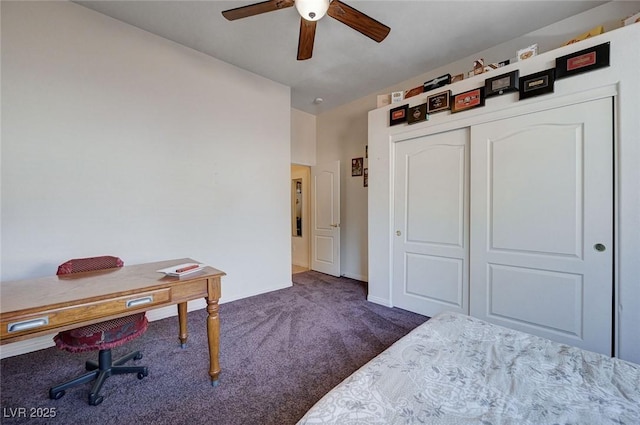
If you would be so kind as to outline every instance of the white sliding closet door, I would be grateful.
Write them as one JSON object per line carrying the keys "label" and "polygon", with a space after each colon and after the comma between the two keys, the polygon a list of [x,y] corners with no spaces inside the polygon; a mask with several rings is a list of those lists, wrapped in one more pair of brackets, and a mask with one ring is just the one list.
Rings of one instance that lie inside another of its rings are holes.
{"label": "white sliding closet door", "polygon": [[469,314],[468,299],[468,165],[469,128],[456,130],[422,137],[396,143],[395,148],[393,265],[392,301],[395,306],[429,316],[448,310]]}
{"label": "white sliding closet door", "polygon": [[612,345],[613,251],[613,121],[612,98],[597,100],[473,126],[471,130],[471,258],[470,281],[471,315],[493,322],[601,353],[610,354]]}

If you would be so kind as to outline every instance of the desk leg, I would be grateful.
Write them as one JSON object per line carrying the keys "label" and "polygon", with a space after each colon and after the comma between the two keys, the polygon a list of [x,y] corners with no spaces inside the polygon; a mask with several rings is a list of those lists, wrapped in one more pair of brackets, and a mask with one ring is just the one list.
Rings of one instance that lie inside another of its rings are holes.
{"label": "desk leg", "polygon": [[177,304],[178,309],[179,327],[179,338],[182,349],[186,348],[186,344],[188,336],[187,327],[187,302]]}
{"label": "desk leg", "polygon": [[206,299],[207,303],[207,313],[208,311],[207,326],[210,360],[210,366],[209,373],[211,380],[213,386],[217,386],[219,375],[221,371],[219,363],[219,339],[220,327],[218,311],[219,308],[218,303],[218,299],[212,299],[209,297]]}
{"label": "desk leg", "polygon": [[209,374],[211,378],[211,382],[213,386],[217,386],[219,382],[218,380],[221,372],[219,361],[220,324],[219,319],[219,309],[218,302],[221,296],[221,280],[219,276],[207,279],[207,297],[206,297],[208,317],[207,318],[207,331],[210,359],[210,363]]}

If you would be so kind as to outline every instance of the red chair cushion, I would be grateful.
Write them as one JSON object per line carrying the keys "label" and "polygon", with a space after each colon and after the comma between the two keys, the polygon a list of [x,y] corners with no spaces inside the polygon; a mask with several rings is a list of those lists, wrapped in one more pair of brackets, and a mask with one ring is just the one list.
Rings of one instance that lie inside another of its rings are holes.
{"label": "red chair cushion", "polygon": [[140,313],[128,316],[90,325],[75,329],[58,333],[54,338],[57,347],[70,352],[80,352],[110,349],[121,345],[141,335],[146,331],[148,324],[145,313]]}
{"label": "red chair cushion", "polygon": [[[137,337],[146,331],[148,324],[145,313],[138,313],[129,316],[110,320],[59,333],[54,338],[57,347],[72,352],[79,352],[109,349],[119,346]],[[59,266],[57,273],[59,275],[108,269],[121,267],[125,264],[120,258],[111,256],[95,257],[72,259]]]}

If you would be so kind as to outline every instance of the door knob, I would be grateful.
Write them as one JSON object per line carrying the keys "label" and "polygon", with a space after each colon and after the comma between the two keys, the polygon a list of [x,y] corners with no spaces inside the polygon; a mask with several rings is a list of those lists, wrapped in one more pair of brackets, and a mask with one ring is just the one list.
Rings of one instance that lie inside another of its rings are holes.
{"label": "door knob", "polygon": [[401,236],[401,231],[399,230],[397,230],[396,233],[397,236]]}
{"label": "door knob", "polygon": [[340,225],[336,223],[337,224],[330,224],[331,228],[332,227],[336,228]]}
{"label": "door knob", "polygon": [[597,251],[602,252],[606,250],[606,246],[600,243],[598,243],[594,245],[594,249]]}

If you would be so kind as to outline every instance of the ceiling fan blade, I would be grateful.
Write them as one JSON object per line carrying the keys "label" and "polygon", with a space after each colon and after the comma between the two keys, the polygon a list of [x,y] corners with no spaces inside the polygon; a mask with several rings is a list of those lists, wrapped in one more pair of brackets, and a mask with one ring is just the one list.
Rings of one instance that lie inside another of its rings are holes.
{"label": "ceiling fan blade", "polygon": [[312,57],[315,36],[316,28],[317,21],[309,21],[302,18],[301,19],[297,60],[304,60],[308,59]]}
{"label": "ceiling fan blade", "polygon": [[294,5],[294,0],[271,0],[223,11],[222,14],[226,19],[231,21],[256,15],[290,7]]}
{"label": "ceiling fan blade", "polygon": [[384,40],[390,31],[390,28],[374,19],[355,9],[337,0],[333,0],[330,4],[327,14],[333,18],[358,31],[364,35],[378,42],[380,42]]}

